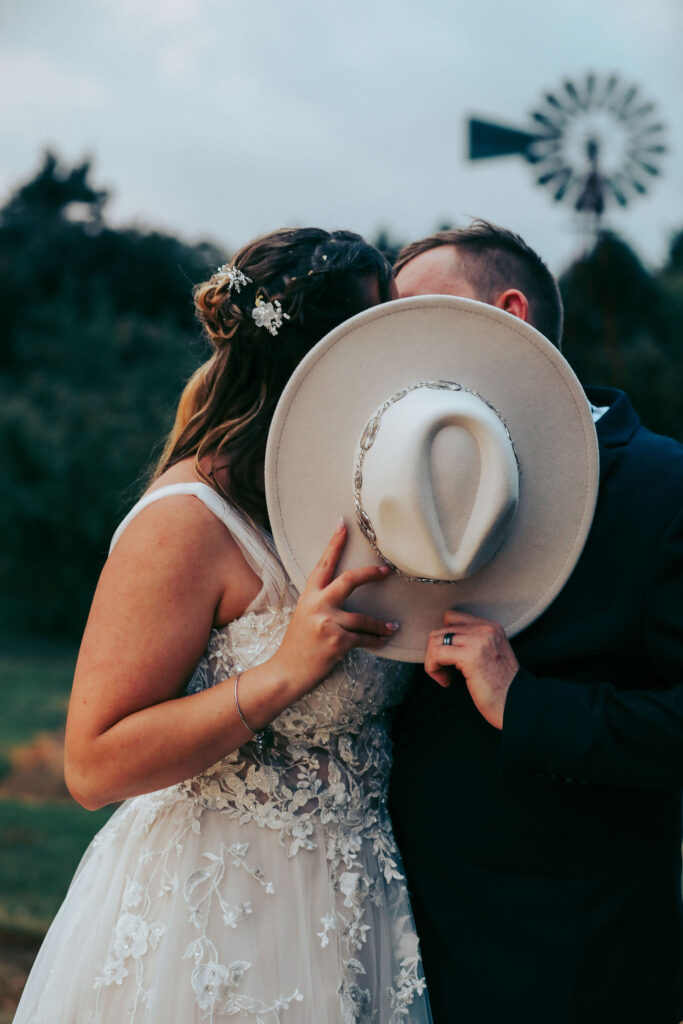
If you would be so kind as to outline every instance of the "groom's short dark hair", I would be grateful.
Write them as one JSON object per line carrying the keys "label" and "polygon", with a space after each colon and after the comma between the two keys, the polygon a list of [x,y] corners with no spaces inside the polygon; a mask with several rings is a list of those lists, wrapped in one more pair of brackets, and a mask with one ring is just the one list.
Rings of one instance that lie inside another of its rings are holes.
{"label": "groom's short dark hair", "polygon": [[492,303],[507,288],[517,288],[527,296],[530,308],[530,322],[559,348],[562,334],[563,314],[562,300],[556,280],[538,254],[517,234],[482,219],[476,219],[467,228],[449,228],[407,245],[400,251],[394,267],[396,273],[415,257],[434,248],[449,245],[457,249],[463,272],[481,300]]}

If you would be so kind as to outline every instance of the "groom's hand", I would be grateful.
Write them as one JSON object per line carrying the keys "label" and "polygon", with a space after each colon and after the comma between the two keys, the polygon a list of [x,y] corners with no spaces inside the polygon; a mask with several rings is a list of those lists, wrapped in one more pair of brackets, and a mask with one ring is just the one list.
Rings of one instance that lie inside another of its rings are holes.
{"label": "groom's hand", "polygon": [[[452,668],[459,670],[464,677],[474,704],[489,724],[502,730],[505,701],[509,687],[519,667],[518,662],[503,629],[498,623],[463,612],[453,610],[445,612],[443,629],[431,631],[424,669],[441,687],[450,685]],[[444,644],[444,636],[450,636],[450,643]]]}

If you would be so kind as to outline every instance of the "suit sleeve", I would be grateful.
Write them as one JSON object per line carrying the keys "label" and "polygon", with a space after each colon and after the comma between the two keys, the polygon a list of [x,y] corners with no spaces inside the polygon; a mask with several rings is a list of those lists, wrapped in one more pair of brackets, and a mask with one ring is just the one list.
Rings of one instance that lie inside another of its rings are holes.
{"label": "suit sleeve", "polygon": [[589,784],[679,789],[683,784],[683,515],[679,514],[666,535],[654,560],[649,586],[644,597],[643,637],[652,668],[652,679],[643,681],[643,688],[619,690],[609,683],[578,684],[554,678],[538,677],[521,667],[508,690],[504,715],[500,765],[503,775]]}

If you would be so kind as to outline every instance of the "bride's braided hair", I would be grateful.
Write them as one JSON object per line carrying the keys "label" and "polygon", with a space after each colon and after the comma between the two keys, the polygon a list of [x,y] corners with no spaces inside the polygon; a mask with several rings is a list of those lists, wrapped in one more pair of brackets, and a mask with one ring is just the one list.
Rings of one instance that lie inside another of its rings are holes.
{"label": "bride's braided hair", "polygon": [[[195,310],[214,353],[193,375],[180,398],[176,419],[154,474],[155,480],[167,468],[192,455],[198,475],[251,517],[266,519],[262,472],[268,430],[277,402],[292,372],[309,349],[335,326],[372,304],[372,284],[377,284],[379,302],[389,299],[393,270],[381,253],[355,233],[308,228],[280,230],[256,239],[237,252],[231,262],[251,280],[238,290],[220,272],[194,289]],[[258,292],[264,302],[278,301],[288,316],[275,337],[254,322],[251,314]],[[227,471],[228,484],[224,487],[213,473],[220,468]],[[210,455],[211,470],[207,473],[199,463]]]}

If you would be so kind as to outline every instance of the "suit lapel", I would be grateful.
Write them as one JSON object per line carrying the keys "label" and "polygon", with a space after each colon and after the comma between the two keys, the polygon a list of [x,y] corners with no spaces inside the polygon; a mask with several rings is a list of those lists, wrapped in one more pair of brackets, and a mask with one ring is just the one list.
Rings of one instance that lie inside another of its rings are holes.
{"label": "suit lapel", "polygon": [[588,387],[585,392],[594,406],[610,406],[596,424],[600,459],[600,481],[609,473],[618,457],[619,450],[629,442],[640,425],[640,421],[628,398],[625,393],[612,388]]}

